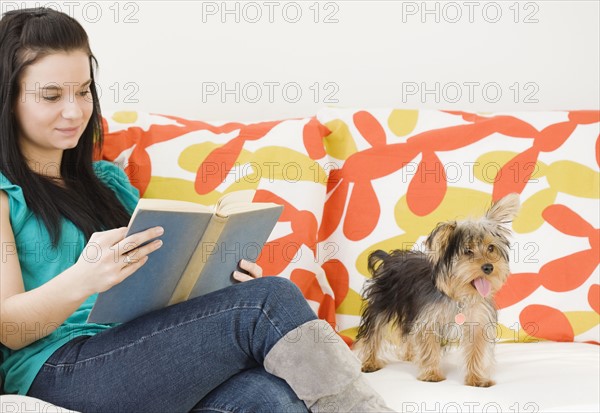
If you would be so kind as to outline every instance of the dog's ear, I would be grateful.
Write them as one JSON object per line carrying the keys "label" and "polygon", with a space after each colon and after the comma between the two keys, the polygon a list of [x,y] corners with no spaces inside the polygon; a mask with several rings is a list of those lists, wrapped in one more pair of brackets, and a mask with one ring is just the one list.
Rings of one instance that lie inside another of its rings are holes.
{"label": "dog's ear", "polygon": [[514,219],[518,212],[520,207],[519,195],[515,193],[511,193],[502,198],[492,205],[486,214],[486,218],[490,220],[494,221],[499,224],[505,224],[510,222]]}
{"label": "dog's ear", "polygon": [[430,234],[425,242],[427,248],[431,259],[436,263],[443,255],[443,251],[447,250],[450,238],[457,226],[456,221],[445,222],[439,223],[436,227]]}
{"label": "dog's ear", "polygon": [[381,250],[377,250],[369,254],[368,261],[368,269],[371,274],[375,275],[384,261],[391,256],[386,252]]}

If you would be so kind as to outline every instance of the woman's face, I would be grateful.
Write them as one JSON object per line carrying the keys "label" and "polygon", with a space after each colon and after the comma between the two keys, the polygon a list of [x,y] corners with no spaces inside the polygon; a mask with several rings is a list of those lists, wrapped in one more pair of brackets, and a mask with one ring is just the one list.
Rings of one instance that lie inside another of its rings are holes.
{"label": "woman's face", "polygon": [[88,55],[81,50],[71,52],[60,52],[47,55],[31,65],[27,66],[21,76],[19,97],[14,109],[19,129],[18,141],[22,152],[28,161],[60,161],[63,151],[76,146],[92,115],[93,103],[89,86],[91,81],[90,74],[90,65]]}

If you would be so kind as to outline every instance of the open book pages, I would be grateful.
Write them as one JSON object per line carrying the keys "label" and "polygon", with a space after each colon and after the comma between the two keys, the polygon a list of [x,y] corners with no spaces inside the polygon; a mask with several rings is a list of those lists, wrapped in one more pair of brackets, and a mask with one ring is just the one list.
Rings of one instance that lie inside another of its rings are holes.
{"label": "open book pages", "polygon": [[244,190],[242,191],[236,191],[223,195],[218,201],[215,206],[207,206],[193,202],[177,200],[157,199],[152,199],[144,198],[140,199],[132,217],[132,222],[138,210],[170,211],[185,212],[205,212],[224,217],[237,213],[248,211],[270,208],[277,205],[273,203],[252,203],[256,190]]}
{"label": "open book pages", "polygon": [[215,206],[216,214],[225,217],[236,213],[254,210],[264,209],[273,207],[278,205],[273,203],[253,203],[252,201],[256,192],[255,190],[243,190],[232,192],[221,197]]}

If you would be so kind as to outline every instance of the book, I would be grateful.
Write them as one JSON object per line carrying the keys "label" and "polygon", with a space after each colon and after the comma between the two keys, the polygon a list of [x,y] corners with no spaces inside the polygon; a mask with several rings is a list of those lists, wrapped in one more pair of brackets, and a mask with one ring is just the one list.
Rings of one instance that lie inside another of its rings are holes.
{"label": "book", "polygon": [[165,231],[159,238],[163,240],[163,246],[148,255],[148,261],[132,275],[108,290],[98,294],[87,321],[91,323],[122,323],[152,311],[218,290],[237,283],[233,276],[241,259],[255,262],[283,210],[283,206],[272,203],[251,203],[255,191],[237,191],[224,195],[214,207],[183,201],[141,198],[134,211],[128,226],[127,236],[157,226],[162,226]]}

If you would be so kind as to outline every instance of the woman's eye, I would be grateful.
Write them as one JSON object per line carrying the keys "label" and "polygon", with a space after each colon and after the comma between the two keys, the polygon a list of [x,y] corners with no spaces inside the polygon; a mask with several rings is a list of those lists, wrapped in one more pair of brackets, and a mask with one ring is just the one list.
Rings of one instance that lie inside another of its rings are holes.
{"label": "woman's eye", "polygon": [[61,96],[59,95],[54,95],[46,96],[48,95],[43,95],[43,99],[46,101],[53,102],[55,102],[59,100]]}
{"label": "woman's eye", "polygon": [[79,95],[83,97],[84,97],[88,96],[91,92],[90,90],[87,90],[79,92]]}

